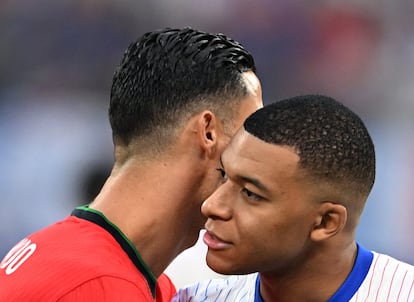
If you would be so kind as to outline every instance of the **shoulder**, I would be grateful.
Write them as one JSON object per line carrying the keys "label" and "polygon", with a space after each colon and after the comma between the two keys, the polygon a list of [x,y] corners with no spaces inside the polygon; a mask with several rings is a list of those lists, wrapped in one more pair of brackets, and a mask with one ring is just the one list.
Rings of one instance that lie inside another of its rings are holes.
{"label": "shoulder", "polygon": [[[83,302],[100,301],[98,302],[113,301],[124,302],[135,301],[154,301],[147,283],[145,282],[133,282],[129,280],[118,277],[110,276],[101,276],[101,277],[90,280],[78,286],[72,290],[64,294],[57,302],[73,302],[71,301]],[[167,275],[163,274],[158,278],[156,297],[156,302],[170,302],[176,291],[174,286],[170,279]]]}
{"label": "shoulder", "polygon": [[373,274],[390,275],[390,274],[394,276],[401,275],[405,276],[413,281],[414,275],[414,266],[396,259],[388,255],[383,254],[375,252],[373,252],[374,256],[372,263],[371,269]]}
{"label": "shoulder", "polygon": [[156,295],[156,301],[159,302],[170,302],[172,297],[173,297],[176,292],[176,289],[170,278],[165,274],[163,274],[158,278],[157,282]]}
{"label": "shoulder", "polygon": [[16,245],[6,256],[0,264],[0,282],[3,286],[0,291],[0,298],[1,302],[4,295],[12,297],[43,297],[47,300],[53,300],[53,297],[59,297],[84,286],[89,286],[93,288],[123,286],[136,290],[141,287],[148,287],[145,278],[137,270],[126,254],[112,237],[100,227],[86,221],[70,217],[29,236]]}
{"label": "shoulder", "polygon": [[374,256],[370,269],[357,294],[361,297],[366,297],[368,300],[377,297],[388,297],[389,301],[414,301],[414,266],[396,259],[387,255],[373,252]]}
{"label": "shoulder", "polygon": [[201,301],[253,301],[255,290],[255,284],[257,276],[257,272],[253,274],[227,277],[222,279],[212,279],[199,282],[183,288],[179,289],[172,301],[175,302],[181,302],[190,301],[194,302]]}
{"label": "shoulder", "polygon": [[154,301],[147,285],[143,283],[141,285],[118,277],[108,276],[100,276],[102,277],[95,278],[83,283],[60,296],[57,300],[57,302],[69,302],[73,301],[84,302],[101,301],[99,302],[112,301],[117,301],[121,302],[125,301]]}
{"label": "shoulder", "polygon": [[[112,236],[103,228],[88,221],[71,216],[65,220],[57,223],[29,236],[26,240],[30,241],[36,248],[25,266],[32,269],[39,266],[44,267],[48,267],[50,273],[59,273],[63,271],[71,273],[77,274],[79,278],[83,277],[87,279],[103,275],[120,272],[130,271],[135,268],[124,251]],[[79,275],[79,271],[85,273]]]}

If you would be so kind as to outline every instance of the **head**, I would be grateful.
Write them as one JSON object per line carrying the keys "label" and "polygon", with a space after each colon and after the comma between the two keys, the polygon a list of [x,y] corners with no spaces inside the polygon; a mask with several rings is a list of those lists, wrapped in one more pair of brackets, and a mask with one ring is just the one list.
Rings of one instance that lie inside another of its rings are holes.
{"label": "head", "polygon": [[169,175],[178,175],[172,173],[173,166],[179,166],[180,191],[187,196],[181,195],[180,200],[188,199],[184,209],[180,209],[180,217],[194,216],[192,224],[197,224],[197,234],[203,223],[203,219],[200,210],[201,203],[216,189],[220,182],[220,174],[217,170],[221,153],[236,131],[250,114],[262,106],[262,100],[260,83],[255,73],[256,69],[252,55],[239,43],[222,34],[212,34],[189,28],[177,29],[167,29],[160,30],[146,33],[128,47],[120,64],[115,72],[111,92],[109,115],[115,149],[115,165],[112,175],[127,165],[131,160],[146,163],[153,169],[156,163],[169,163]]}
{"label": "head", "polygon": [[208,217],[205,240],[209,247],[207,262],[211,268],[221,273],[246,273],[256,271],[286,274],[304,266],[315,254],[335,249],[341,249],[353,243],[357,224],[367,198],[373,186],[375,175],[375,153],[373,143],[363,122],[353,111],[331,98],[318,95],[307,95],[280,101],[264,107],[251,115],[240,129],[222,155],[223,183],[219,188],[202,206],[202,213]]}
{"label": "head", "polygon": [[[192,117],[205,111],[210,111],[223,125],[225,134],[231,136],[240,125],[238,118],[241,106],[246,97],[259,92],[260,87],[253,87],[251,81],[258,81],[255,75],[256,69],[253,58],[239,43],[221,34],[212,34],[189,28],[179,29],[167,29],[148,32],[128,47],[120,64],[114,74],[110,100],[109,115],[115,147],[120,147],[134,151],[128,154],[139,154],[148,157],[153,157],[164,153],[173,145],[186,122]],[[261,104],[261,94],[256,101]]]}

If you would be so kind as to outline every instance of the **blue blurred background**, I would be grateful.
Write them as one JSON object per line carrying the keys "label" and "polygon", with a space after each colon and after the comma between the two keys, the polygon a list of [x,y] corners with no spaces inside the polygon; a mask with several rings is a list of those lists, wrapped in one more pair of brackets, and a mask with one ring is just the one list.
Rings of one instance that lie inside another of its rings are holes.
{"label": "blue blurred background", "polygon": [[[414,2],[409,0],[369,1],[223,0],[196,1],[174,0],[16,0],[0,0],[0,155],[0,259],[16,241],[25,235],[68,215],[73,207],[91,201],[107,175],[112,163],[112,144],[107,112],[112,74],[127,46],[144,32],[160,28],[189,26],[208,31],[224,33],[239,41],[253,53],[262,82],[265,102],[305,93],[320,93],[332,96],[348,105],[362,117],[372,134],[377,150],[377,180],[361,221],[358,240],[367,247],[414,264],[413,214],[414,210],[414,134]],[[215,276],[204,264],[204,245],[199,243],[179,257],[167,270],[178,286],[198,279]]]}

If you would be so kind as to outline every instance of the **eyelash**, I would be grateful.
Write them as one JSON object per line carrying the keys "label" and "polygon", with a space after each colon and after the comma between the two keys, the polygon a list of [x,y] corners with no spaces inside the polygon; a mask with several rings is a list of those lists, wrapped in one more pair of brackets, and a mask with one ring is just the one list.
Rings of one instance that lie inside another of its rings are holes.
{"label": "eyelash", "polygon": [[215,169],[221,174],[221,177],[225,180],[227,180],[227,176],[224,170],[225,169],[219,168]]}
{"label": "eyelash", "polygon": [[[258,201],[263,199],[264,198],[260,196],[245,188],[243,188],[241,192],[248,198],[251,199]],[[222,178],[223,178],[223,181],[225,181],[227,180],[227,176],[225,170],[221,168],[217,168],[216,170],[220,173]]]}
{"label": "eyelash", "polygon": [[258,201],[263,199],[264,198],[260,196],[245,188],[243,188],[242,191],[243,194],[246,195],[247,198]]}

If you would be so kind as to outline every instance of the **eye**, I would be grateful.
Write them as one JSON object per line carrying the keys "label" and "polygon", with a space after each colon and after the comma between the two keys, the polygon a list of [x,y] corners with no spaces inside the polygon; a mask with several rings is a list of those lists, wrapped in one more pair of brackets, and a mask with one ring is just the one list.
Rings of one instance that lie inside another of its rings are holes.
{"label": "eye", "polygon": [[244,189],[243,187],[242,192],[247,198],[252,199],[258,201],[263,199],[264,198],[260,196],[245,188]]}
{"label": "eye", "polygon": [[227,180],[227,176],[224,170],[225,169],[219,168],[215,169],[220,173],[222,178],[224,179],[222,180]]}

